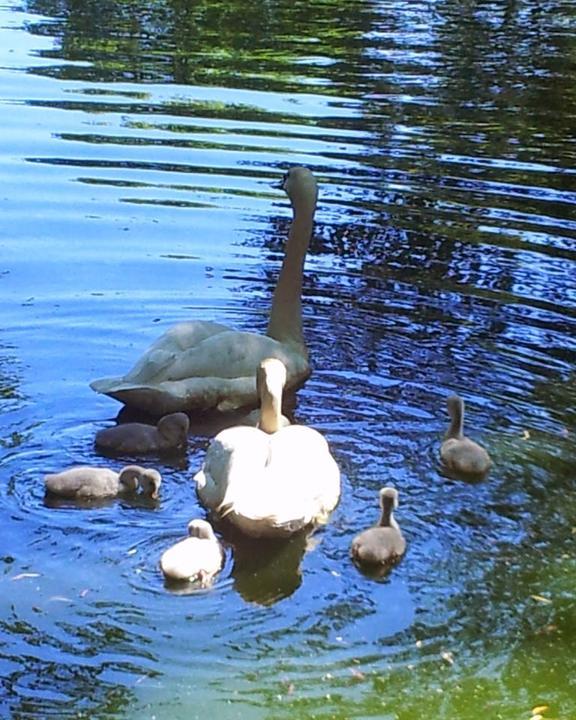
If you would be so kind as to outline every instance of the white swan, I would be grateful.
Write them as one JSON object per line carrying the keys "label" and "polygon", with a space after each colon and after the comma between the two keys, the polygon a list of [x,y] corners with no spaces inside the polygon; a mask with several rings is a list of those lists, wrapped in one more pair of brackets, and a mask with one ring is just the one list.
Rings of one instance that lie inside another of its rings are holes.
{"label": "white swan", "polygon": [[211,526],[206,520],[194,519],[188,525],[189,537],[168,548],[162,555],[160,561],[160,567],[167,580],[197,582],[203,587],[210,585],[214,577],[222,567],[224,559],[224,551]]}
{"label": "white swan", "polygon": [[492,461],[487,451],[478,444],[463,434],[464,414],[464,401],[457,395],[452,395],[447,398],[447,405],[451,420],[440,449],[440,457],[445,470],[451,474],[480,478],[487,474],[492,465]]}
{"label": "white swan", "polygon": [[59,497],[84,500],[111,497],[126,493],[135,493],[140,486],[143,494],[157,499],[162,477],[157,470],[136,465],[124,466],[119,473],[107,468],[87,466],[76,466],[60,472],[46,475],[44,479],[46,491]]}
{"label": "white swan", "polygon": [[385,566],[399,559],[405,553],[406,543],[392,512],[398,505],[398,493],[396,489],[391,487],[384,487],[379,492],[380,504],[382,513],[379,524],[360,533],[352,540],[351,553],[353,560],[360,565],[373,566]]}
{"label": "white swan", "polygon": [[340,472],[326,441],[320,433],[313,429],[299,425],[282,426],[281,399],[287,372],[279,359],[267,358],[258,367],[258,385],[261,401],[261,414],[258,428],[241,426],[225,429],[216,436],[208,448],[202,469],[194,476],[199,497],[203,504],[231,522],[247,534],[256,537],[286,536],[308,526],[324,523],[338,502],[340,491]]}
{"label": "white swan", "polygon": [[301,303],[303,267],[311,235],[317,198],[317,183],[311,171],[302,167],[294,167],[284,176],[283,187],[291,202],[293,214],[283,262],[273,298],[266,335],[237,331],[216,323],[201,321],[180,323],[170,329],[154,342],[125,376],[94,380],[90,386],[97,392],[106,394],[126,404],[157,415],[180,411],[209,411],[230,412],[242,407],[257,404],[255,369],[265,357],[278,357],[287,368],[287,388],[295,388],[302,384],[310,374],[307,349],[303,338]]}

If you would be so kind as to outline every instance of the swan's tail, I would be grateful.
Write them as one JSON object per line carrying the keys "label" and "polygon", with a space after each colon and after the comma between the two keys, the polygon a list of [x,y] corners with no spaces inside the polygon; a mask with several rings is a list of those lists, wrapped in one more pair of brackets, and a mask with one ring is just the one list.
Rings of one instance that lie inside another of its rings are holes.
{"label": "swan's tail", "polygon": [[98,393],[107,394],[123,389],[127,389],[131,386],[125,384],[123,377],[111,377],[107,378],[102,378],[94,380],[90,384],[91,389]]}
{"label": "swan's tail", "polygon": [[260,527],[263,535],[268,531],[275,531],[280,534],[290,534],[297,531],[310,524],[314,519],[312,514],[303,513],[301,507],[294,507],[287,498],[276,501],[276,498],[254,494],[249,501],[243,497],[234,497],[235,493],[228,489],[222,501],[216,509],[220,518],[233,515],[230,519],[234,524],[240,527],[250,527],[253,531]]}

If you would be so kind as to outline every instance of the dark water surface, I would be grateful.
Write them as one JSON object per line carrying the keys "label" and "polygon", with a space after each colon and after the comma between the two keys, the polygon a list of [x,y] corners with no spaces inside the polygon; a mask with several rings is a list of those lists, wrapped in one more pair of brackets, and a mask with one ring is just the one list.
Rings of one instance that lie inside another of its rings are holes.
{"label": "dark water surface", "polygon": [[[537,705],[546,719],[576,718],[576,477],[574,454],[576,387],[576,7],[571,0],[417,0],[273,2],[7,0],[0,8],[0,717],[19,718],[206,718],[388,718],[397,720],[527,718]],[[305,275],[304,324],[315,372],[296,398],[295,418],[324,432],[343,471],[343,498],[326,529],[282,546],[237,547],[212,591],[180,596],[166,590],[156,564],[163,549],[182,536],[189,518],[202,514],[191,478],[201,464],[210,429],[193,432],[187,457],[160,461],[165,482],[157,505],[121,501],[90,509],[44,505],[42,475],[75,463],[124,464],[97,456],[92,443],[96,430],[112,424],[121,406],[89,390],[90,379],[125,371],[149,343],[176,320],[212,319],[244,329],[264,330],[290,216],[287,199],[271,185],[292,164],[307,164],[320,180],[320,200]],[[377,490],[392,483],[401,491],[398,517],[410,546],[405,560],[380,582],[365,577],[348,560],[353,534],[377,519]],[[446,479],[435,463],[446,421],[445,396],[455,390],[467,399],[467,431],[490,450],[496,465],[486,482],[472,484]]]}

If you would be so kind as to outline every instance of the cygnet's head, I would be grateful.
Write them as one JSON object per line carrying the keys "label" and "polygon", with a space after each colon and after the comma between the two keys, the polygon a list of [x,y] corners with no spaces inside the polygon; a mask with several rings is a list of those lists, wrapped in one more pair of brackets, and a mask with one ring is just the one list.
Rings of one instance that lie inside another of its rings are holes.
{"label": "cygnet's head", "polygon": [[383,487],[379,492],[381,509],[385,509],[391,506],[394,510],[398,507],[398,492],[395,488],[391,487]]}
{"label": "cygnet's head", "polygon": [[157,499],[159,495],[159,490],[161,483],[161,475],[157,470],[150,468],[146,469],[142,468],[139,477],[139,484],[143,494],[153,499]]}
{"label": "cygnet's head", "polygon": [[308,168],[297,166],[289,169],[285,174],[283,178],[282,186],[289,198],[293,207],[313,209],[315,208],[318,193],[316,180],[313,174]]}
{"label": "cygnet's head", "polygon": [[185,445],[187,441],[187,437],[189,428],[189,418],[185,413],[181,412],[167,414],[159,420],[157,427],[159,432],[174,445]]}
{"label": "cygnet's head", "polygon": [[212,526],[206,520],[198,519],[192,519],[188,525],[188,532],[190,537],[194,537],[202,539],[207,539],[209,540],[215,538]]}
{"label": "cygnet's head", "polygon": [[464,402],[461,397],[456,394],[451,394],[447,399],[447,406],[450,416],[454,416],[454,415],[462,410],[464,406]]}
{"label": "cygnet's head", "polygon": [[143,468],[137,465],[130,465],[123,467],[119,474],[119,484],[123,491],[133,493],[137,491],[141,474],[144,470]]}

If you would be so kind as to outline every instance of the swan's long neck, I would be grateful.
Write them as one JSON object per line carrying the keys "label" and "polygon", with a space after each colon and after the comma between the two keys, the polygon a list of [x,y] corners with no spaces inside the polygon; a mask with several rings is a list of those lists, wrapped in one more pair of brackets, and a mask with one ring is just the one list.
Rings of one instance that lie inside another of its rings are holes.
{"label": "swan's long neck", "polygon": [[[274,365],[272,369],[261,366],[258,371],[257,378],[257,382],[261,405],[260,406],[260,415],[258,426],[262,431],[271,434],[277,432],[282,426],[282,396],[285,379],[285,372],[282,366],[282,373],[274,372]],[[274,360],[267,362],[280,364],[279,361]]]}
{"label": "swan's long neck", "polygon": [[394,502],[391,497],[384,497],[382,500],[382,512],[380,520],[379,525],[383,527],[388,527],[399,528],[393,515],[393,508]]}
{"label": "swan's long neck", "polygon": [[260,411],[260,418],[258,426],[263,431],[270,434],[277,432],[282,426],[281,421],[282,413],[281,402],[281,398],[266,395],[263,399]]}
{"label": "swan's long neck", "polygon": [[304,263],[312,231],[315,202],[304,208],[293,207],[294,214],[287,241],[285,255],[274,294],[267,331],[267,335],[281,342],[296,344],[305,350],[305,344],[302,329],[302,306],[301,301]]}
{"label": "swan's long neck", "polygon": [[462,439],[463,435],[464,411],[464,406],[463,402],[460,398],[457,402],[451,403],[449,408],[450,410],[451,419],[450,424],[445,434],[445,439]]}

